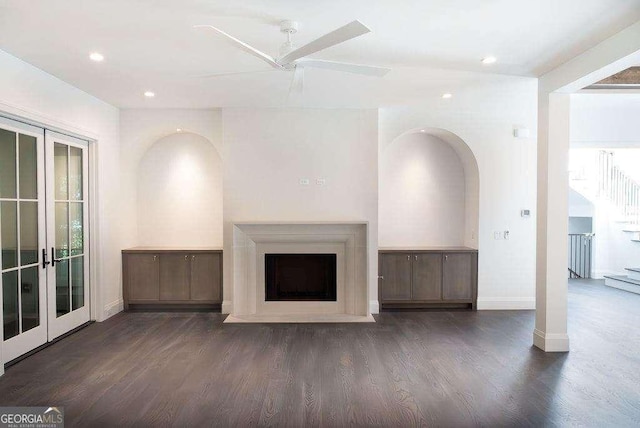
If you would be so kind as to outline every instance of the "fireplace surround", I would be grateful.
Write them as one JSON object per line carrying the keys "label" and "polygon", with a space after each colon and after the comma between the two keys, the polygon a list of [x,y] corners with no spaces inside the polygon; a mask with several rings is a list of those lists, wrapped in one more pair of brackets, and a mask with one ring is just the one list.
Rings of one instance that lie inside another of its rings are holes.
{"label": "fireplace surround", "polygon": [[[226,300],[225,305],[230,315],[226,318],[225,323],[242,322],[375,322],[369,312],[368,297],[368,271],[367,222],[319,223],[252,222],[252,223],[233,223],[233,250],[231,263],[232,269],[232,301]],[[268,254],[310,255],[315,254],[332,255],[335,259],[335,300],[268,300],[266,286],[266,262]]]}

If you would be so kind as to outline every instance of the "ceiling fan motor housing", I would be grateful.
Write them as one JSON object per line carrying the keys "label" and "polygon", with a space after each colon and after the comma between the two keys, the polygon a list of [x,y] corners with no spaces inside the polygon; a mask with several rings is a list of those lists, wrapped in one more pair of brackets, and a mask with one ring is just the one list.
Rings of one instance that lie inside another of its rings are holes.
{"label": "ceiling fan motor housing", "polygon": [[280,22],[280,31],[284,33],[293,34],[297,33],[299,26],[298,22],[297,21],[289,20],[284,20]]}

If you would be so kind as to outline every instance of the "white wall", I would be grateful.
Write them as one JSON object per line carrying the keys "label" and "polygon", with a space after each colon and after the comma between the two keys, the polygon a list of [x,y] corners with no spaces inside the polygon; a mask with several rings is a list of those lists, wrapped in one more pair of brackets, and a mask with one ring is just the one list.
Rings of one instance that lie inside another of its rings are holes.
{"label": "white wall", "polygon": [[640,148],[640,101],[640,94],[603,93],[599,94],[587,93],[571,94],[571,148]]}
{"label": "white wall", "polygon": [[595,209],[593,203],[576,191],[572,189],[569,189],[569,217],[593,217],[595,214]]}
{"label": "white wall", "polygon": [[[223,109],[224,210],[225,229],[224,248],[224,310],[228,310],[233,297],[233,264],[232,223],[242,221],[369,221],[369,299],[377,303],[377,256],[378,240],[377,207],[378,203],[377,146],[377,110],[332,109]],[[309,186],[299,185],[300,178],[309,178]],[[326,185],[315,185],[318,178],[326,179]]]}
{"label": "white wall", "polygon": [[[483,309],[534,308],[535,297],[536,159],[535,135],[525,139],[513,138],[513,127],[527,127],[534,135],[537,117],[537,83],[535,79],[513,78],[500,83],[474,86],[448,100],[434,99],[415,106],[382,108],[380,112],[380,150],[381,162],[386,147],[406,131],[424,128],[440,128],[450,131],[462,139],[476,156],[479,172],[479,226],[477,240],[479,251],[479,293],[478,308]],[[494,232],[510,230],[509,240],[494,240]],[[523,209],[530,209],[533,215],[529,218],[522,218],[519,213]],[[381,235],[389,236],[392,232],[381,231]]]}
{"label": "white wall", "polygon": [[[221,121],[221,109],[203,110],[181,109],[126,109],[121,111],[120,121],[121,125],[120,139],[123,148],[120,159],[122,190],[121,189],[123,234],[122,248],[144,245],[144,242],[150,242],[146,236],[139,235],[138,224],[142,217],[138,213],[138,175],[141,162],[146,153],[157,142],[166,137],[176,134],[179,127],[184,134],[191,134],[200,136],[208,141],[220,156],[222,152]],[[221,240],[212,237],[209,246],[221,246]],[[190,241],[177,244],[181,246],[200,245],[197,241]],[[159,245],[167,245],[157,241]]]}
{"label": "white wall", "polygon": [[222,161],[213,145],[206,138],[191,133],[181,132],[160,139],[146,152],[138,167],[137,174],[137,203],[138,245],[145,246],[201,247],[222,247]]}
{"label": "white wall", "polygon": [[121,237],[120,218],[120,177],[119,113],[118,109],[68,84],[0,50],[0,112],[8,113],[55,128],[91,138],[97,141],[91,148],[96,152],[97,164],[93,165],[96,181],[93,195],[96,199],[96,209],[97,223],[90,234],[94,242],[94,256],[97,263],[92,291],[97,302],[91,317],[101,320],[122,309],[121,288],[120,241]]}
{"label": "white wall", "polygon": [[465,172],[461,161],[454,149],[447,143],[439,138],[428,134],[418,132],[401,136],[381,154],[379,177],[379,245],[383,247],[406,246],[463,246],[465,230]]}

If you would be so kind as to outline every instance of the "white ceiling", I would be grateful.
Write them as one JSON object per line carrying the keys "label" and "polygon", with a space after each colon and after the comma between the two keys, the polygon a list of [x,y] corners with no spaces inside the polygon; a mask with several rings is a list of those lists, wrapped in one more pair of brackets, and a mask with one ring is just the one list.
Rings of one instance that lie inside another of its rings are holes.
{"label": "white ceiling", "polygon": [[[300,104],[312,106],[371,107],[402,103],[416,97],[436,95],[493,78],[492,73],[521,76],[539,76],[640,19],[640,0],[229,0],[0,0],[0,48],[116,106],[127,108],[152,107],[201,108],[223,106],[277,106],[286,104],[291,73],[275,72],[203,79],[198,76],[209,73],[269,69],[262,61],[238,50],[206,30],[192,30],[194,24],[212,24],[274,56],[284,39],[277,26],[281,19],[297,19],[302,27],[293,40],[299,46],[356,18],[371,28],[373,32],[317,54],[318,58],[393,67],[393,71],[382,79],[321,70],[307,70],[304,94]],[[88,61],[88,53],[99,51],[107,58],[102,64]],[[491,66],[481,65],[480,58],[494,54],[499,62]],[[153,99],[144,99],[142,92],[152,90],[158,95]]]}

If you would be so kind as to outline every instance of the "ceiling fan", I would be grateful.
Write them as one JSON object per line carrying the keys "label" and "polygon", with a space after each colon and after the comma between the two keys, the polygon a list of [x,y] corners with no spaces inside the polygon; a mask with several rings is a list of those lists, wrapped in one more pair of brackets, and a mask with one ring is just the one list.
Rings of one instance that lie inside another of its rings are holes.
{"label": "ceiling fan", "polygon": [[302,93],[304,81],[304,68],[309,67],[320,68],[363,75],[382,77],[390,71],[390,68],[342,62],[314,59],[307,57],[310,55],[330,47],[370,32],[371,30],[359,21],[355,20],[303,46],[295,48],[291,39],[298,30],[298,22],[289,20],[280,22],[280,31],[286,34],[287,39],[280,49],[279,57],[273,57],[232,36],[218,28],[211,25],[195,25],[194,28],[206,28],[211,29],[231,42],[237,47],[269,64],[274,69],[270,70],[233,72],[212,74],[202,77],[215,77],[228,75],[254,73],[268,71],[293,71],[293,78],[290,86],[289,93]]}

